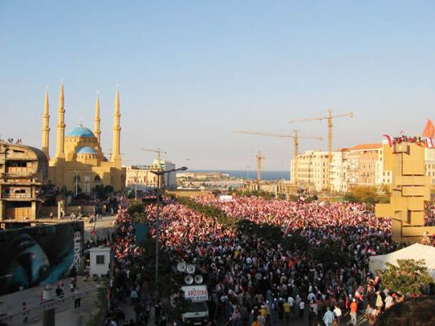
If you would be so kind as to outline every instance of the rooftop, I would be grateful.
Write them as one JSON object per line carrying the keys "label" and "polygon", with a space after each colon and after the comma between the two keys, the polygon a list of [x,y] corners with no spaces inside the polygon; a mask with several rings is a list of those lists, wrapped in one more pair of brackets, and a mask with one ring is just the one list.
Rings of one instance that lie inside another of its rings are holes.
{"label": "rooftop", "polygon": [[374,149],[378,149],[382,147],[382,143],[371,143],[367,144],[360,144],[355,146],[350,149],[352,150],[365,150]]}

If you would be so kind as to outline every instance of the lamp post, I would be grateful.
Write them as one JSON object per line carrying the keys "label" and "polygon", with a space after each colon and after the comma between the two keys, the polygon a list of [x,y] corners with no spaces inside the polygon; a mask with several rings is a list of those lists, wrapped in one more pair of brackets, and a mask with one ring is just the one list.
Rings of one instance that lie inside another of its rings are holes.
{"label": "lamp post", "polygon": [[78,191],[78,171],[76,170],[74,170],[75,174],[75,194],[77,197]]}
{"label": "lamp post", "polygon": [[156,288],[155,292],[156,302],[158,302],[158,275],[159,253],[159,249],[160,227],[160,220],[159,216],[160,212],[160,192],[161,188],[160,177],[171,172],[184,171],[188,169],[187,167],[183,166],[183,167],[176,169],[166,170],[149,171],[152,173],[156,175],[157,175],[157,185],[156,192],[157,196],[156,209],[156,251],[155,274],[155,284]]}

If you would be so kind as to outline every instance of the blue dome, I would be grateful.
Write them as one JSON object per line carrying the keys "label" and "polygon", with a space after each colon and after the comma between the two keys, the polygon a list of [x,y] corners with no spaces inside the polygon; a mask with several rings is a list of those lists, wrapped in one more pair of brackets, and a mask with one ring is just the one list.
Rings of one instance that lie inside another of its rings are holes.
{"label": "blue dome", "polygon": [[78,154],[97,154],[96,150],[91,147],[80,147],[82,148],[78,148],[76,152]]}
{"label": "blue dome", "polygon": [[95,137],[92,131],[85,127],[79,126],[66,133],[66,136],[75,137]]}

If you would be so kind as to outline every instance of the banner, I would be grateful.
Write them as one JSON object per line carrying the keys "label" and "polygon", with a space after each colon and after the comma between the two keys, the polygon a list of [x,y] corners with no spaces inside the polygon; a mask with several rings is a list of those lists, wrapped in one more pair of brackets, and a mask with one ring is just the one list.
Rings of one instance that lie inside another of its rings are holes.
{"label": "banner", "polygon": [[60,224],[29,227],[0,231],[0,296],[5,294],[37,286],[42,286],[68,277],[75,273],[80,272],[84,246],[84,222],[70,222]]}

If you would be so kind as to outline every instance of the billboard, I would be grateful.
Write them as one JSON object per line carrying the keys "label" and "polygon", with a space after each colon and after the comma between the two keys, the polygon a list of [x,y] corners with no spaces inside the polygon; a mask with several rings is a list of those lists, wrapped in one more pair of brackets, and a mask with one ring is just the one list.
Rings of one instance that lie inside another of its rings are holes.
{"label": "billboard", "polygon": [[136,242],[140,244],[144,244],[145,242],[149,237],[149,227],[148,223],[136,223],[135,226],[135,230]]}
{"label": "billboard", "polygon": [[0,231],[0,296],[9,293],[36,286],[42,286],[70,276],[73,271],[79,272],[81,267],[84,244],[84,222],[70,222],[60,224],[29,227]]}

